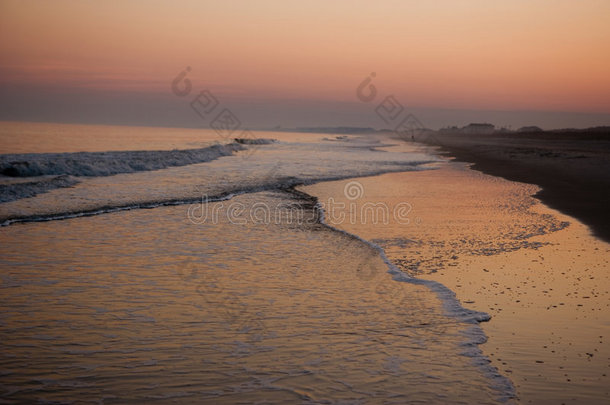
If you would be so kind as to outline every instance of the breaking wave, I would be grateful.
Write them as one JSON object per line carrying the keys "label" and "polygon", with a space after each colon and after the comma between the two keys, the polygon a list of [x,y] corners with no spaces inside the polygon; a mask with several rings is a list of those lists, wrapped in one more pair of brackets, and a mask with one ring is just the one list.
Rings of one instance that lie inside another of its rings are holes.
{"label": "breaking wave", "polygon": [[0,156],[0,174],[12,177],[31,177],[49,175],[93,176],[106,176],[123,173],[131,173],[141,171],[148,171],[207,162],[245,149],[239,142],[227,144],[219,144],[197,149],[162,151],[122,151],[100,152],[54,153],[32,154],[12,154]]}
{"label": "breaking wave", "polygon": [[79,183],[79,180],[71,176],[65,175],[59,175],[61,176],[49,177],[45,177],[32,181],[4,184],[0,184],[0,203],[18,200],[24,198],[32,197],[37,195],[57,188],[70,187]]}
{"label": "breaking wave", "polygon": [[[244,139],[236,138],[233,143],[225,144],[218,144],[203,148],[181,150],[86,152],[64,153],[16,154],[0,155],[0,175],[6,176],[4,181],[0,181],[0,203],[8,202],[30,197],[59,188],[72,187],[80,182],[79,177],[89,177],[108,176],[118,174],[157,170],[207,162],[246,149],[243,145],[269,144],[275,141],[270,139]],[[12,181],[6,178],[32,178],[32,180],[18,182]]]}

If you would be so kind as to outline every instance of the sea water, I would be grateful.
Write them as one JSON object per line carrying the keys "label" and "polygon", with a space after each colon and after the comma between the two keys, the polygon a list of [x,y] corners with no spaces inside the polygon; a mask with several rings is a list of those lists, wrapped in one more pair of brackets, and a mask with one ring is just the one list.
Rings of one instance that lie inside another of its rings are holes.
{"label": "sea water", "polygon": [[[417,152],[412,146],[378,137],[288,133],[255,133],[257,139],[277,139],[268,143],[249,142],[219,155],[209,151],[236,144],[208,130],[170,130],[143,128],[98,127],[10,123],[3,132],[13,131],[0,162],[43,162],[56,170],[23,177],[0,176],[4,194],[20,183],[19,193],[0,205],[0,289],[2,296],[0,326],[0,394],[5,401],[128,403],[139,402],[222,403],[497,403],[513,396],[511,383],[495,371],[476,347],[486,339],[477,324],[489,316],[461,308],[450,291],[439,284],[414,279],[396,269],[376,244],[328,225],[320,202],[294,189],[296,185],[389,172],[430,169],[437,157]],[[160,168],[130,164],[143,150],[163,164],[173,149],[208,151],[201,163],[175,161]],[[74,161],[77,152],[92,152],[88,173],[61,173],[68,165],[56,167],[49,163]],[[93,143],[76,139],[77,134],[97,134]],[[115,140],[122,130],[130,139],[117,148]],[[34,185],[54,180],[60,184],[37,190]],[[147,134],[155,134],[151,148],[146,147]],[[125,169],[104,173],[107,164]],[[80,146],[60,149],[71,139]],[[108,159],[98,159],[106,151],[114,151]]]}

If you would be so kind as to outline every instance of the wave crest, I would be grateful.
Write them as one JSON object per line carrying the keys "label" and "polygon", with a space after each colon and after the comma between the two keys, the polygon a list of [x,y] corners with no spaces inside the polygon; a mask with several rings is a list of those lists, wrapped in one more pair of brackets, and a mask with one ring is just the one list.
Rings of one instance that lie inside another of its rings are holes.
{"label": "wave crest", "polygon": [[31,177],[49,175],[93,176],[107,176],[122,173],[131,173],[139,171],[148,171],[207,162],[221,157],[230,155],[237,151],[243,150],[246,148],[237,142],[223,145],[219,144],[199,149],[160,151],[122,151],[100,152],[56,153],[32,154],[13,154],[0,156],[0,174],[12,177]]}

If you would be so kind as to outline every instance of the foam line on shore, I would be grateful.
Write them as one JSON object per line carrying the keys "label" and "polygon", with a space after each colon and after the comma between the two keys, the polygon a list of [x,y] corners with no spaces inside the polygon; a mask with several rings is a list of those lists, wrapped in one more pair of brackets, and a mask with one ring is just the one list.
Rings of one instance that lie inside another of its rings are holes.
{"label": "foam line on shore", "polygon": [[486,313],[468,309],[462,306],[455,293],[439,282],[415,278],[405,273],[392,263],[382,247],[357,235],[335,227],[326,222],[324,209],[316,197],[299,190],[292,188],[290,192],[315,201],[314,207],[317,211],[320,224],[335,232],[357,240],[374,249],[379,255],[388,268],[388,272],[394,281],[408,283],[416,285],[422,285],[434,292],[442,303],[447,316],[469,325],[463,332],[465,339],[461,344],[463,348],[461,354],[472,359],[476,366],[480,368],[491,381],[494,389],[501,393],[499,400],[503,402],[516,398],[516,392],[513,383],[506,377],[499,373],[498,369],[490,364],[490,360],[483,353],[478,346],[486,342],[488,338],[478,324],[482,322],[488,322],[492,317]]}
{"label": "foam line on shore", "polygon": [[[108,205],[94,208],[75,211],[61,212],[37,215],[29,215],[8,217],[0,218],[0,226],[7,226],[18,223],[35,222],[44,222],[54,220],[60,220],[105,214],[136,209],[151,209],[157,207],[183,205],[201,203],[203,199],[207,202],[223,201],[237,195],[273,190],[286,190],[301,185],[308,185],[321,182],[340,180],[352,178],[354,174],[344,174],[346,175],[322,177],[308,180],[296,178],[291,178],[282,182],[275,182],[254,186],[248,186],[220,191],[212,196],[198,196],[194,198],[180,198],[151,201],[142,201],[130,204],[111,206]],[[393,170],[384,169],[370,172],[365,175],[372,176],[392,172],[398,172],[424,170],[431,170],[422,166],[431,162],[425,161],[418,161],[416,162],[410,162],[399,169]]]}

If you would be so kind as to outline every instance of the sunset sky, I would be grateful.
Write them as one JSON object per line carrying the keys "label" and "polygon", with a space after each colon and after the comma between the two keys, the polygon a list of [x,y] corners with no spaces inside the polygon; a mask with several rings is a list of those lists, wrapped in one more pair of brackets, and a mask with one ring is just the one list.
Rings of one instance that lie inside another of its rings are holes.
{"label": "sunset sky", "polygon": [[[0,1],[0,119],[181,126],[199,126],[188,105],[199,90],[207,89],[249,126],[358,125],[383,126],[374,112],[376,102],[391,94],[432,128],[476,120],[516,126],[537,124],[545,127],[610,125],[610,0],[560,1],[524,0],[364,1],[138,1]],[[169,83],[189,65],[193,90],[186,98],[173,95]],[[380,98],[369,104],[356,99],[356,87],[372,72],[377,73],[373,82]]]}

